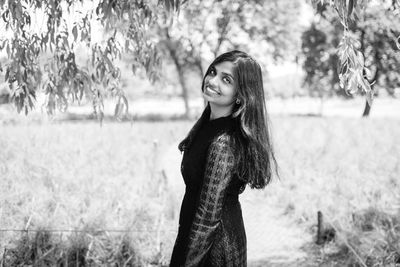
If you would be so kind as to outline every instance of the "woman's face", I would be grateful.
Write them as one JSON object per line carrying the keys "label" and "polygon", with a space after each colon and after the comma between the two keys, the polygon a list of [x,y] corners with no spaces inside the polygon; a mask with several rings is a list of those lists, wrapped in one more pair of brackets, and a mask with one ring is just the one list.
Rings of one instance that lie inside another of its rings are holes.
{"label": "woman's face", "polygon": [[214,65],[204,79],[203,98],[211,104],[217,106],[224,106],[228,107],[233,106],[236,99],[237,87],[235,83],[233,74],[234,64],[228,61],[225,61]]}

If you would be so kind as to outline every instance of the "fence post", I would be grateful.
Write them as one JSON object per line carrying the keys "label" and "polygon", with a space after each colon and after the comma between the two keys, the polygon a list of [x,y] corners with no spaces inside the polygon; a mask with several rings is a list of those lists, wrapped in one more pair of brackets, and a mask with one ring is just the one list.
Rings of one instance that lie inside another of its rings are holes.
{"label": "fence post", "polygon": [[317,234],[317,239],[316,244],[320,245],[324,244],[323,235],[324,230],[323,221],[323,215],[321,211],[318,211],[317,214],[318,225]]}
{"label": "fence post", "polygon": [[331,241],[335,238],[336,232],[336,231],[332,224],[330,223],[329,222],[330,226],[326,227],[324,222],[323,215],[321,211],[318,211],[317,216],[318,221],[317,238],[316,244],[320,245],[324,245],[326,243]]}
{"label": "fence post", "polygon": [[4,267],[5,257],[6,252],[6,248],[5,246],[4,250],[1,263],[1,267]]}

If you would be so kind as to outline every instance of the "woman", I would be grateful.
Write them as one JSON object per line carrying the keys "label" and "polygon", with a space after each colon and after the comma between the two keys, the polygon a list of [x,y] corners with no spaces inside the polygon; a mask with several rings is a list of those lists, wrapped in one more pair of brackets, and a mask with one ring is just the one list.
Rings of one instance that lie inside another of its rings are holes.
{"label": "woman", "polygon": [[238,195],[243,192],[247,183],[252,188],[264,188],[270,181],[272,173],[272,166],[277,166],[271,144],[267,120],[261,68],[257,62],[244,52],[235,50],[221,55],[215,59],[209,67],[202,82],[203,97],[208,103],[203,113],[187,136],[179,145],[179,149],[184,152],[181,167],[182,176],[186,185],[186,189],[180,212],[178,235],[174,247],[170,264],[171,267],[180,266],[246,266],[246,237]]}

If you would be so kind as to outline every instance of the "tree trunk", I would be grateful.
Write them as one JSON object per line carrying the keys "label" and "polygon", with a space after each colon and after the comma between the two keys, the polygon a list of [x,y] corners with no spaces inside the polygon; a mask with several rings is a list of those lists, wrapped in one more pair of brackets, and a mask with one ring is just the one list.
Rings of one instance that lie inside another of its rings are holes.
{"label": "tree trunk", "polygon": [[[201,63],[201,59],[195,61],[195,65],[197,68],[201,79],[205,78],[204,77],[204,71]],[[207,102],[204,98],[203,103],[204,108],[206,107],[208,102]]]}
{"label": "tree trunk", "polygon": [[320,116],[322,117],[323,115],[324,101],[324,97],[322,94],[320,97],[319,115]]}
{"label": "tree trunk", "polygon": [[[377,49],[375,49],[373,57],[374,63],[376,67],[376,70],[374,76],[371,80],[367,79],[367,80],[371,85],[371,89],[373,93],[374,86],[378,79],[380,74],[379,69],[381,69],[381,61],[379,53]],[[366,56],[365,51],[365,32],[366,31],[362,30],[360,40],[361,44],[361,48],[360,49],[365,59]],[[370,113],[372,106],[370,106],[366,98],[365,103],[365,105],[362,117],[368,117]],[[366,75],[365,68],[363,72],[364,77]]]}
{"label": "tree trunk", "polygon": [[371,106],[369,104],[367,100],[366,99],[365,104],[364,110],[362,116],[364,117],[368,117],[370,113]]}
{"label": "tree trunk", "polygon": [[189,102],[188,89],[185,77],[184,78],[184,74],[183,67],[179,63],[178,61],[174,59],[174,62],[177,69],[179,78],[179,82],[181,86],[182,90],[182,95],[185,107],[185,118],[190,118],[190,111]]}
{"label": "tree trunk", "polygon": [[186,118],[190,118],[190,111],[189,102],[188,89],[185,77],[184,76],[184,70],[182,65],[179,61],[178,55],[177,54],[176,47],[173,43],[167,31],[166,33],[166,37],[167,35],[168,42],[166,46],[174,63],[178,73],[178,77],[182,90],[182,95],[185,107],[185,112],[184,117]]}

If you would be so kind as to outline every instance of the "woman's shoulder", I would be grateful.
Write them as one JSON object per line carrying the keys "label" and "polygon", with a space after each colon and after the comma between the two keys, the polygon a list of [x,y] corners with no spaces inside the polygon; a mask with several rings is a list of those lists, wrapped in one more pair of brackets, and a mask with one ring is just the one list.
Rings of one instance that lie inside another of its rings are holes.
{"label": "woman's shoulder", "polygon": [[209,150],[214,150],[227,153],[233,153],[234,149],[234,138],[231,132],[221,132],[212,139],[209,148]]}

